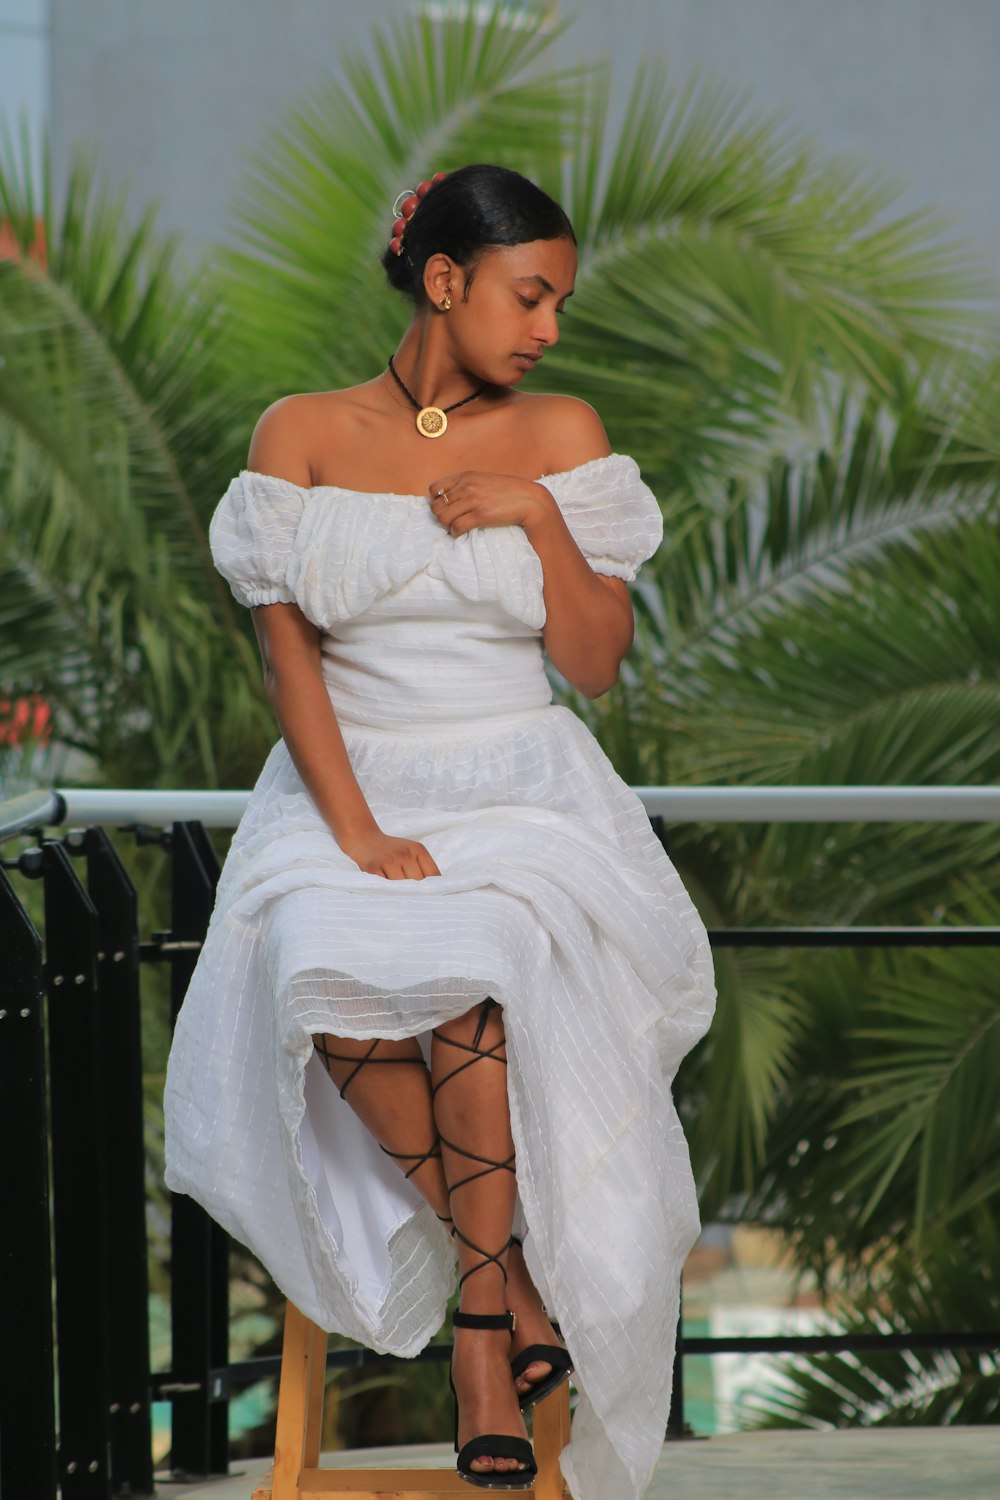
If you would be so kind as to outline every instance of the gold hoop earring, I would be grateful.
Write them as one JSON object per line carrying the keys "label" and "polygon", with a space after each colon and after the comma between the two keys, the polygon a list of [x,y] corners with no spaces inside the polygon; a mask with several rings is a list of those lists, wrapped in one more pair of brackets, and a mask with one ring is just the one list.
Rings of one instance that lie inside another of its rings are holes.
{"label": "gold hoop earring", "polygon": [[446,293],[440,304],[441,310],[448,311],[451,307],[451,298],[450,293]]}

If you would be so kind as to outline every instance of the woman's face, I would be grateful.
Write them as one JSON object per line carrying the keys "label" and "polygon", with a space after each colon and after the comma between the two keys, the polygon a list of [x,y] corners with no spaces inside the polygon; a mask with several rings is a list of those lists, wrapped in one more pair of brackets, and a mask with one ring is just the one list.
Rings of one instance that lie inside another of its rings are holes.
{"label": "woman's face", "polygon": [[454,286],[451,309],[447,315],[450,339],[458,360],[479,379],[505,386],[515,385],[559,339],[559,320],[567,298],[572,295],[577,267],[577,249],[569,238],[538,240],[509,247],[490,248],[479,257],[467,296],[463,269],[456,266],[451,278]]}

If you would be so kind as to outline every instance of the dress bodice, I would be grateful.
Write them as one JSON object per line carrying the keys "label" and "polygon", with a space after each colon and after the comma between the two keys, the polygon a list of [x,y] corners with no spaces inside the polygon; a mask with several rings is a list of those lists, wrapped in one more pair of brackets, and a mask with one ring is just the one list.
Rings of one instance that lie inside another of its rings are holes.
{"label": "dress bodice", "polygon": [[496,600],[479,601],[475,607],[446,580],[422,569],[393,592],[381,596],[361,614],[340,622],[320,637],[324,677],[341,724],[434,735],[458,724],[464,731],[475,722],[496,728],[503,717],[550,704],[551,688],[544,667],[540,631],[513,618]]}
{"label": "dress bodice", "polygon": [[[320,630],[324,675],[340,719],[397,730],[414,719],[431,723],[505,714],[545,706],[552,698],[541,655],[545,610],[541,561],[521,526],[481,527],[454,537],[431,511],[428,496],[362,492],[331,485],[303,487],[274,476],[244,469],[229,485],[212,518],[209,535],[214,561],[242,605],[294,602]],[[629,580],[660,543],[663,527],[660,509],[630,456],[613,454],[540,479],[556,501],[577,544],[595,571]]]}

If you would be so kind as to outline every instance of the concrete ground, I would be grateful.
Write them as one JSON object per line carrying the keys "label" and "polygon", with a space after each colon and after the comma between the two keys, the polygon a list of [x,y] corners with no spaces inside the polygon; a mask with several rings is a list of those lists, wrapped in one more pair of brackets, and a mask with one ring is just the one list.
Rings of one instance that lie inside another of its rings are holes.
{"label": "concrete ground", "polygon": [[[1000,1493],[1000,1427],[896,1428],[825,1432],[773,1431],[716,1435],[667,1443],[646,1500],[996,1500]],[[270,1468],[266,1459],[235,1463],[230,1477],[186,1485],[158,1478],[158,1494],[165,1500],[245,1500]],[[333,1454],[323,1460],[329,1467],[451,1467],[455,1455],[448,1444]]]}

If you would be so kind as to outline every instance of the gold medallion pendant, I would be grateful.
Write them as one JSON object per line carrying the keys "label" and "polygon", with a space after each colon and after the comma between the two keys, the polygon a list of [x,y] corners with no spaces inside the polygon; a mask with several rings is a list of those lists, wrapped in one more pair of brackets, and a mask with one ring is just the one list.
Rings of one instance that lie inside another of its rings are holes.
{"label": "gold medallion pendant", "polygon": [[464,398],[443,409],[435,405],[421,406],[402,380],[394,366],[390,355],[387,366],[396,383],[410,402],[416,412],[415,423],[417,430],[422,436],[429,438],[439,438],[446,432],[448,425],[447,413],[457,409],[478,398],[487,388],[488,382]]}
{"label": "gold medallion pendant", "polygon": [[415,424],[419,433],[425,437],[432,438],[437,438],[443,435],[448,425],[448,421],[445,411],[435,406],[426,406],[419,410],[415,419]]}

